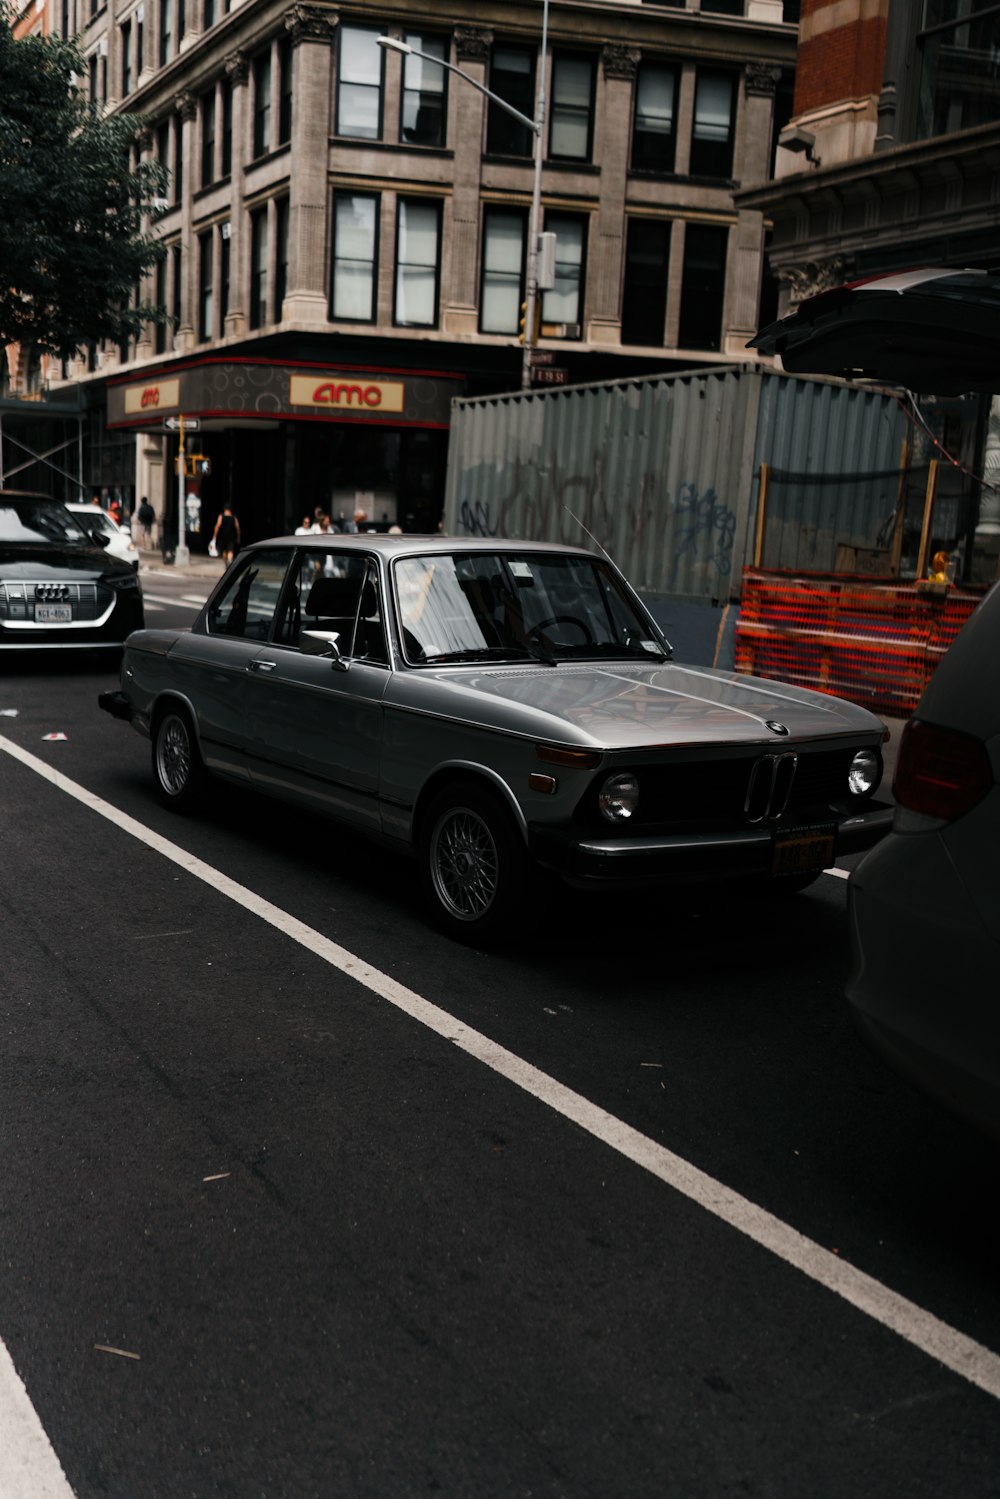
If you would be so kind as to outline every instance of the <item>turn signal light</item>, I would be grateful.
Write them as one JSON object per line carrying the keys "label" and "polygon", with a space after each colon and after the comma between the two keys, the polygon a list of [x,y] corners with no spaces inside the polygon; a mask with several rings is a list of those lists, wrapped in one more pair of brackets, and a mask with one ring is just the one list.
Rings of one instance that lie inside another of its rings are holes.
{"label": "turn signal light", "polygon": [[910,811],[948,822],[953,821],[973,808],[993,788],[994,780],[991,764],[984,744],[973,735],[914,719],[906,724],[902,735],[892,791],[898,803]]}
{"label": "turn signal light", "polygon": [[535,746],[538,758],[546,763],[569,767],[596,769],[601,763],[601,754],[596,751],[581,750],[541,744]]}

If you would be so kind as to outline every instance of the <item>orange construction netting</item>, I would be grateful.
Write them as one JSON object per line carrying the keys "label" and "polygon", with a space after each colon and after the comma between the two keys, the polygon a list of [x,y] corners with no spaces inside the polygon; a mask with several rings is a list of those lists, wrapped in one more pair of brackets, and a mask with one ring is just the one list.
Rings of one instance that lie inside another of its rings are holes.
{"label": "orange construction netting", "polygon": [[982,596],[982,590],[942,585],[935,589],[906,582],[839,575],[776,572],[745,567],[741,608],[736,627],[736,671],[836,694],[889,716],[912,715],[936,666]]}

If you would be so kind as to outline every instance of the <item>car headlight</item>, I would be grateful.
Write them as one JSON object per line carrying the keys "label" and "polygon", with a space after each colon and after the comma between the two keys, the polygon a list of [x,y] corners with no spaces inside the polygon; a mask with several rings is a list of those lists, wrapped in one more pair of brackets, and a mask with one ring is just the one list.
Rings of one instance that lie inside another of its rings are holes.
{"label": "car headlight", "polygon": [[113,575],[103,579],[107,584],[118,591],[134,589],[139,587],[139,581],[136,572],[131,572],[127,575]]}
{"label": "car headlight", "polygon": [[601,813],[607,820],[617,823],[627,821],[635,813],[639,799],[639,782],[634,774],[626,772],[611,775],[603,783],[599,792],[598,801]]}
{"label": "car headlight", "polygon": [[862,796],[870,794],[878,785],[881,774],[881,765],[879,755],[873,750],[865,749],[857,752],[852,760],[848,775],[848,785],[852,794]]}

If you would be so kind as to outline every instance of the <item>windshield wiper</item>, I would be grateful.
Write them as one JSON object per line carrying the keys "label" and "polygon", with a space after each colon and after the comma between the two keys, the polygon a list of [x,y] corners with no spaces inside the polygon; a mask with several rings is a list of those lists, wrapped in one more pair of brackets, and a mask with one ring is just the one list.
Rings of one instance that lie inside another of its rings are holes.
{"label": "windshield wiper", "polygon": [[436,654],[423,657],[423,664],[447,664],[457,662],[511,661],[527,658],[540,661],[548,665],[557,664],[554,658],[526,646],[499,646],[474,648]]}

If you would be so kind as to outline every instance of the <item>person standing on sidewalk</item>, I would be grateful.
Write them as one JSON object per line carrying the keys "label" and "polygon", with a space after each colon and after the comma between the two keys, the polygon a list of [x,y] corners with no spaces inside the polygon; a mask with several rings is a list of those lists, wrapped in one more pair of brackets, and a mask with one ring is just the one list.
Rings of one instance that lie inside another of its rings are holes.
{"label": "person standing on sidewalk", "polygon": [[240,544],[240,527],[238,519],[233,512],[231,506],[228,502],[217,519],[212,539],[215,543],[219,554],[227,565],[233,561]]}
{"label": "person standing on sidewalk", "polygon": [[140,544],[142,548],[148,549],[152,548],[152,527],[155,521],[155,512],[147,497],[144,496],[140,502],[137,513],[140,526]]}

